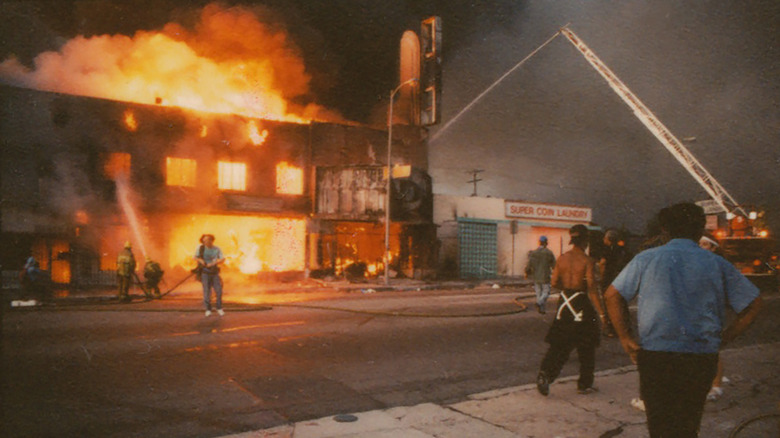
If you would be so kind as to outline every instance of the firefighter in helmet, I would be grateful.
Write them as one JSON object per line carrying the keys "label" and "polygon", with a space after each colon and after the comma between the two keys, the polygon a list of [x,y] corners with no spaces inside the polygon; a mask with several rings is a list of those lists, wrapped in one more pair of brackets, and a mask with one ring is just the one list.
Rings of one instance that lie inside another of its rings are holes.
{"label": "firefighter in helmet", "polygon": [[130,287],[136,267],[136,262],[132,250],[132,245],[129,241],[125,242],[123,250],[119,254],[117,258],[117,279],[119,296],[118,297],[120,301],[126,302],[130,301],[129,292]]}
{"label": "firefighter in helmet", "polygon": [[161,295],[159,287],[159,284],[162,279],[164,273],[159,263],[154,261],[149,257],[147,255],[143,272],[146,285],[147,293],[152,293],[155,298],[160,299]]}

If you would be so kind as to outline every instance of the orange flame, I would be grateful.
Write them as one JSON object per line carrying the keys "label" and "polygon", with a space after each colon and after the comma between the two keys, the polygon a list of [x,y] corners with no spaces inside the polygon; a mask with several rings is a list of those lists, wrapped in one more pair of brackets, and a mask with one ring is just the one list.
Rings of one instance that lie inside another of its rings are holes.
{"label": "orange flame", "polygon": [[253,120],[248,123],[248,135],[253,144],[257,146],[262,145],[266,140],[270,132],[264,129],[260,132],[256,122]]}
{"label": "orange flame", "polygon": [[44,52],[34,59],[35,68],[31,70],[12,57],[0,62],[0,81],[18,86],[70,94],[149,104],[184,107],[200,111],[244,115],[250,117],[306,123],[312,119],[339,119],[333,113],[315,104],[290,105],[289,100],[304,101],[310,94],[310,77],[296,47],[277,23],[265,23],[250,9],[239,6],[227,8],[215,3],[203,8],[194,29],[188,29],[176,23],[168,23],[161,31],[138,31],[134,36],[116,35],[78,36],[66,42],[58,52]]}
{"label": "orange flame", "polygon": [[208,134],[208,127],[205,125],[201,126],[200,135],[201,138],[205,138]]}
{"label": "orange flame", "polygon": [[124,121],[125,125],[129,131],[134,132],[138,129],[138,125],[133,112],[130,110],[126,110],[124,114]]}
{"label": "orange flame", "polygon": [[260,272],[281,271],[300,271],[304,269],[305,223],[304,219],[216,215],[194,215],[173,218],[169,246],[169,260],[170,266],[194,267],[193,257],[197,249],[199,236],[205,233],[214,234],[216,238],[215,245],[221,249],[226,258],[225,270],[237,270],[245,274],[255,274]]}

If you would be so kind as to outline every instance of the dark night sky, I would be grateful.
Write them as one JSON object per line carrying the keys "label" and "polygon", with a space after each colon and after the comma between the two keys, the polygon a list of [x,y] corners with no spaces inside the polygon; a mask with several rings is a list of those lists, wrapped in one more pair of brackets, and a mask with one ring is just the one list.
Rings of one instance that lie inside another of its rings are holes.
{"label": "dark night sky", "polygon": [[[780,3],[775,0],[681,2],[673,0],[621,1],[420,0],[416,1],[302,0],[271,0],[259,2],[237,1],[225,4],[255,5],[290,32],[313,76],[311,98],[353,120],[368,123],[382,121],[389,91],[397,84],[398,43],[404,30],[419,28],[419,20],[436,13],[444,22],[444,62],[443,121],[447,121],[496,79],[567,23],[679,138],[697,137],[689,149],[740,203],[765,206],[778,233],[780,212]],[[595,220],[606,226],[627,226],[641,232],[650,215],[669,202],[704,199],[705,193],[635,118],[570,44],[560,37],[510,77],[430,145],[430,168],[436,193],[470,195],[468,169],[484,168],[478,194],[534,201],[593,206]],[[139,0],[115,2],[3,2],[0,7],[4,19],[0,29],[0,59],[13,53],[28,62],[41,51],[55,50],[72,36],[122,33],[130,35],[139,29],[154,30],[173,20],[184,24],[205,1]]]}

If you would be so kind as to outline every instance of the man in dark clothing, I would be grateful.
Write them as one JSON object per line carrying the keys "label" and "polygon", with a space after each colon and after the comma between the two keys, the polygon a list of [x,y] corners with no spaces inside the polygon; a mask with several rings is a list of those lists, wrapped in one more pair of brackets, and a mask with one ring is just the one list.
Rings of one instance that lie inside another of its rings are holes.
{"label": "man in dark clothing", "polygon": [[578,393],[585,394],[594,391],[593,385],[595,364],[595,350],[599,343],[600,333],[599,318],[604,312],[598,297],[598,290],[595,278],[595,261],[585,253],[588,243],[588,229],[583,225],[575,225],[570,229],[571,243],[574,247],[559,257],[551,278],[553,287],[561,290],[556,316],[545,339],[550,346],[542,362],[537,379],[537,389],[543,395],[549,395],[549,386],[559,375],[572,350],[577,349],[580,366],[580,374],[578,382]]}
{"label": "man in dark clothing", "polygon": [[146,262],[144,268],[144,277],[147,289],[147,293],[153,294],[154,298],[160,299],[161,295],[159,287],[159,284],[162,279],[164,272],[159,264],[151,259],[150,257],[146,257]]}
{"label": "man in dark clothing", "polygon": [[125,242],[123,250],[119,254],[117,258],[117,269],[118,295],[119,300],[125,302],[130,301],[129,290],[136,268],[136,261],[133,254],[131,242]]}
{"label": "man in dark clothing", "polygon": [[539,246],[536,250],[529,252],[528,262],[525,271],[527,277],[533,278],[536,297],[536,303],[537,311],[542,314],[546,313],[545,309],[546,303],[550,293],[551,285],[551,272],[556,263],[554,254],[547,248],[548,240],[546,236],[539,237]]}
{"label": "man in dark clothing", "polygon": [[[703,209],[695,204],[683,203],[663,209],[659,214],[660,224],[671,239],[666,244],[639,253],[621,272],[606,291],[607,307],[623,347],[638,366],[641,395],[645,405],[650,438],[683,437],[697,437],[706,397],[716,372],[719,350],[741,333],[752,323],[762,306],[759,291],[728,261],[700,247],[697,243],[704,230],[705,220]],[[624,303],[638,296],[639,343],[625,325]],[[726,305],[739,314],[734,321],[726,325]]]}
{"label": "man in dark clothing", "polygon": [[[625,246],[625,242],[620,238],[619,233],[615,230],[608,230],[604,236],[603,242],[605,246],[604,252],[598,264],[601,273],[600,280],[600,297],[603,304],[603,295],[606,291],[608,287],[630,260],[631,256]],[[605,334],[609,337],[615,337],[615,332],[607,314],[603,321]],[[624,314],[629,315],[627,306]]]}

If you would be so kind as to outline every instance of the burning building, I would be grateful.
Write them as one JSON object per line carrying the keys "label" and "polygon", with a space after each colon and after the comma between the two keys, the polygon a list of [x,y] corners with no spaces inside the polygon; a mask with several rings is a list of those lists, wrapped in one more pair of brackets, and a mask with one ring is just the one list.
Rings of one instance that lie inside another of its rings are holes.
{"label": "burning building", "polygon": [[[0,262],[8,278],[32,254],[56,283],[82,286],[113,283],[116,255],[125,240],[133,243],[138,259],[145,255],[160,261],[169,272],[187,274],[201,234],[212,233],[227,257],[226,271],[246,276],[337,274],[354,265],[367,275],[385,270],[384,216],[389,204],[391,222],[388,267],[411,276],[432,265],[432,189],[428,169],[425,125],[438,121],[440,88],[440,22],[435,17],[422,22],[422,41],[402,45],[401,80],[413,73],[421,88],[411,105],[402,97],[389,158],[387,132],[343,121],[337,114],[312,102],[309,86],[311,77],[299,52],[281,26],[249,8],[209,4],[200,10],[198,22],[189,28],[173,22],[156,31],[139,31],[134,35],[99,35],[69,39],[56,51],[40,53],[31,69],[12,57],[0,62],[0,125],[2,192],[0,231],[5,244]],[[387,194],[387,170],[393,165],[391,191]]]}
{"label": "burning building", "polygon": [[[27,256],[34,255],[57,283],[82,286],[113,283],[116,256],[124,241],[132,241],[139,260],[142,254],[161,261],[168,271],[183,274],[191,267],[200,234],[213,233],[227,257],[226,271],[251,276],[282,275],[302,276],[317,270],[340,273],[351,264],[363,264],[368,274],[383,271],[387,133],[361,126],[321,122],[301,123],[216,114],[166,106],[137,104],[3,86],[0,90],[0,135],[2,143],[2,226],[4,274],[9,278]],[[393,177],[391,211],[390,267],[409,274],[428,267],[433,229],[431,183],[427,173],[426,142],[419,127],[396,126],[392,151]]]}

